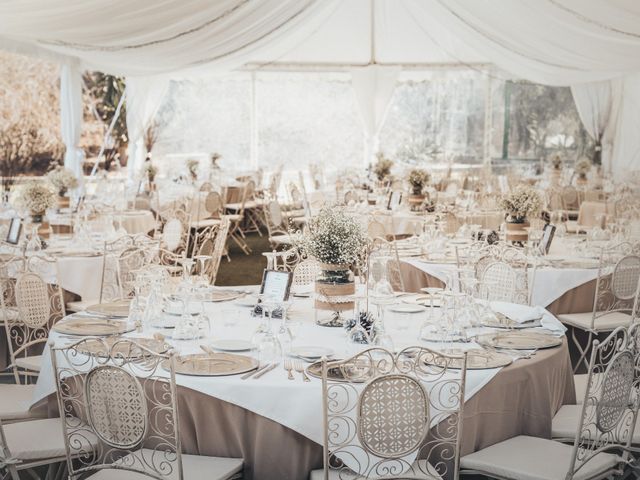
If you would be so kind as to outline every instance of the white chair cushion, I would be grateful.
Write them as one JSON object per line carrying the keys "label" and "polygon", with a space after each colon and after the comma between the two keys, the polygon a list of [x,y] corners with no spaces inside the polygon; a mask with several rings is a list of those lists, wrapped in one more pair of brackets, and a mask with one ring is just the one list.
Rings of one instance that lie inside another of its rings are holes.
{"label": "white chair cushion", "polygon": [[[583,405],[563,405],[553,418],[552,423],[552,437],[559,439],[569,439],[574,440],[580,420]],[[638,419],[631,442],[635,445],[640,445],[640,430],[637,429],[640,425],[640,419]],[[593,426],[593,437],[597,434]],[[589,414],[590,419],[593,414]]]}
{"label": "white chair cushion", "polygon": [[269,236],[269,241],[274,244],[280,245],[285,244],[291,244],[292,242],[291,236],[287,234],[281,234],[279,235]]}
{"label": "white chair cushion", "polygon": [[[416,471],[403,473],[400,478],[408,480],[413,479],[419,480],[426,479],[442,479],[441,475],[428,463],[424,460],[419,460],[413,467]],[[329,470],[329,480],[347,480],[352,477],[354,480],[365,478],[347,471]],[[309,480],[324,480],[324,469],[311,471]]]}
{"label": "white chair cushion", "polygon": [[22,369],[34,372],[40,372],[41,368],[42,358],[41,354],[37,356],[31,356],[16,358],[15,362],[16,366]]}
{"label": "white chair cushion", "polygon": [[211,219],[204,219],[196,221],[191,222],[191,228],[204,228],[209,227],[220,224],[221,220],[219,219],[209,218]]}
{"label": "white chair cushion", "polygon": [[229,203],[224,206],[225,209],[230,210],[238,211],[239,210],[242,208],[242,203],[240,202],[237,202],[233,203]]}
{"label": "white chair cushion", "polygon": [[66,304],[65,308],[67,312],[81,312],[85,310],[90,306],[97,304],[100,300],[82,300],[78,301],[73,301]]}
{"label": "white chair cushion", "polygon": [[31,415],[29,410],[32,403],[35,387],[35,385],[16,385],[9,384],[0,386],[0,419],[4,421],[29,418]]}
{"label": "white chair cushion", "polygon": [[[3,427],[8,447],[12,457],[23,461],[32,460],[65,457],[66,453],[62,422],[60,418],[32,420],[10,424]],[[76,442],[80,442],[80,451],[85,451],[92,449],[92,445],[96,445],[94,438],[90,443],[84,435],[75,437]]]}
{"label": "white chair cushion", "polygon": [[[628,314],[621,312],[613,312],[597,318],[594,323],[594,331],[610,331],[620,326],[627,326],[631,324],[632,317]],[[585,330],[591,330],[591,321],[593,316],[593,312],[583,312],[585,313],[563,314],[556,316],[562,323],[566,323],[572,326]]]}
{"label": "white chair cushion", "polygon": [[[524,480],[564,480],[571,466],[573,446],[550,440],[535,437],[523,436],[517,436],[463,457],[460,464],[462,470],[473,470],[501,478]],[[601,453],[588,462],[573,476],[574,480],[584,480],[594,477],[615,467],[619,461],[616,455]]]}
{"label": "white chair cushion", "polygon": [[[576,404],[582,404],[584,400],[586,394],[587,388],[588,374],[578,374],[574,376],[574,380],[576,395]],[[602,375],[600,374],[594,374],[597,375]]]}
{"label": "white chair cushion", "polygon": [[[225,480],[242,471],[243,467],[243,459],[190,455],[182,454],[183,474],[184,480]],[[96,480],[147,480],[151,477],[138,473],[116,469],[106,469],[98,472],[87,479]],[[152,458],[153,451],[144,449],[143,452],[144,458]],[[173,472],[173,475],[167,476],[167,478],[178,478],[178,472]],[[140,456],[138,451],[130,455]],[[139,466],[140,459],[134,463]]]}

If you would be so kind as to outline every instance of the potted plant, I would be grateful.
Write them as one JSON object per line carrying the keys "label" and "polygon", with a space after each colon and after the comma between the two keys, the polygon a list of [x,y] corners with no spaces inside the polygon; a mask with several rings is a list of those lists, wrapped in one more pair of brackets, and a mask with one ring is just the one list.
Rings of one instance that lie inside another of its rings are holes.
{"label": "potted plant", "polygon": [[40,236],[47,237],[49,228],[44,219],[46,210],[53,208],[57,205],[56,192],[55,188],[49,182],[35,181],[30,181],[15,188],[12,195],[11,204],[16,208],[28,212],[31,217],[31,222],[34,226],[35,233],[39,234]]}
{"label": "potted plant", "polygon": [[540,196],[532,187],[524,185],[519,185],[508,194],[502,197],[499,204],[506,214],[506,240],[516,243],[522,243],[527,241],[528,237],[527,229],[530,225],[528,218],[540,211],[542,204]]}
{"label": "potted plant", "polygon": [[72,171],[60,165],[57,165],[45,176],[58,193],[58,205],[60,209],[69,207],[70,203],[69,197],[67,195],[68,190],[73,189],[78,187],[78,180]]}
{"label": "potted plant", "polygon": [[157,173],[157,168],[153,165],[151,161],[147,161],[144,165],[144,171],[147,177],[150,186],[153,190],[153,187]]}
{"label": "potted plant", "polygon": [[551,184],[557,185],[560,181],[561,175],[562,177],[562,172],[563,160],[560,154],[555,154],[550,158],[549,162],[551,166]]}
{"label": "potted plant", "polygon": [[[357,219],[346,214],[344,209],[333,207],[324,207],[317,215],[311,218],[304,233],[298,233],[293,236],[293,242],[300,250],[303,255],[314,258],[320,263],[320,273],[315,282],[316,296],[315,305],[317,309],[326,310],[331,310],[336,312],[353,309],[353,301],[349,301],[347,297],[355,293],[355,285],[352,273],[350,269],[360,258],[367,245],[367,236],[361,224]],[[340,296],[345,301],[334,301]]]}
{"label": "potted plant", "polygon": [[391,169],[393,165],[393,161],[385,157],[383,152],[379,152],[376,154],[377,160],[373,170],[376,177],[378,181],[382,182],[390,175]]}
{"label": "potted plant", "polygon": [[576,183],[577,185],[581,185],[583,186],[587,184],[587,175],[591,169],[592,165],[591,161],[588,158],[584,157],[579,160],[575,163],[574,171],[577,176]]}
{"label": "potted plant", "polygon": [[420,169],[414,169],[409,173],[408,182],[410,184],[411,192],[408,200],[412,208],[419,207],[424,202],[425,198],[423,191],[424,187],[430,180],[430,175],[426,170]]}
{"label": "potted plant", "polygon": [[198,177],[199,164],[198,160],[193,159],[189,159],[186,163],[187,169],[191,177],[192,181],[196,181]]}

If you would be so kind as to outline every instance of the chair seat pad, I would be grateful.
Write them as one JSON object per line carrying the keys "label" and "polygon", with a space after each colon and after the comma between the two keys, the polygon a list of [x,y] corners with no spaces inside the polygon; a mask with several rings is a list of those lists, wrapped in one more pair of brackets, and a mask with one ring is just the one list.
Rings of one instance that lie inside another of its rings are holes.
{"label": "chair seat pad", "polygon": [[[443,478],[426,460],[420,460],[413,464],[413,471],[409,471],[404,473],[399,476],[395,475],[392,477],[375,477],[380,479],[391,478],[400,478],[408,480],[412,479],[419,480],[427,479],[434,480]],[[363,479],[365,478],[349,471],[333,470],[329,470],[329,480],[336,480]],[[309,480],[324,480],[324,470],[322,469],[311,471]]]}
{"label": "chair seat pad", "polygon": [[280,234],[278,235],[274,235],[269,237],[269,240],[271,243],[280,245],[283,244],[291,244],[292,242],[291,236],[287,234]]}
{"label": "chair seat pad", "polygon": [[[594,323],[593,330],[598,331],[611,331],[620,326],[627,326],[631,324],[632,316],[622,312],[613,312],[601,316],[595,319]],[[593,312],[585,312],[583,313],[563,314],[556,316],[560,321],[583,330],[591,330],[591,321],[593,316]]]}
{"label": "chair seat pad", "polygon": [[36,356],[31,356],[16,358],[15,362],[16,366],[21,369],[30,371],[35,372],[40,372],[42,362],[42,358],[41,354]]}
{"label": "chair seat pad", "polygon": [[68,302],[65,306],[66,311],[75,313],[76,312],[81,312],[85,310],[90,306],[97,304],[100,300],[82,300],[76,301]]}
{"label": "chair seat pad", "polygon": [[[527,436],[517,436],[461,458],[461,469],[479,471],[495,477],[523,480],[565,480],[567,474],[571,467],[573,446],[551,440]],[[616,467],[620,459],[615,455],[605,453],[599,453],[574,474],[573,480],[586,480]]]}
{"label": "chair seat pad", "polygon": [[[574,374],[574,380],[576,395],[576,404],[582,404],[587,391],[588,374]],[[600,374],[594,374],[597,375],[602,375]]]}
{"label": "chair seat pad", "polygon": [[[66,453],[62,422],[60,418],[41,419],[9,424],[3,426],[9,449],[12,457],[23,461],[32,460],[65,457]],[[78,452],[90,450],[97,444],[95,438],[90,443],[84,435],[78,435],[74,439],[81,444]]]}
{"label": "chair seat pad", "polygon": [[35,385],[18,385],[9,384],[0,386],[0,419],[4,421],[29,418],[31,415],[29,410],[32,403],[35,387]]}
{"label": "chair seat pad", "polygon": [[[243,467],[243,459],[190,455],[182,454],[183,474],[184,480],[225,480],[242,471]],[[143,474],[119,469],[104,469],[91,476],[86,479],[97,480],[147,480],[152,477]],[[151,450],[144,449],[142,455],[148,461],[155,453]],[[167,475],[166,478],[178,478],[178,472],[176,471],[171,475]],[[141,456],[139,451],[129,455]],[[139,466],[141,461],[137,460],[134,464]],[[126,459],[123,463],[127,464]]]}
{"label": "chair seat pad", "polygon": [[232,222],[237,222],[243,220],[243,215],[235,214],[225,214],[224,217],[229,219],[231,223]]}
{"label": "chair seat pad", "polygon": [[196,221],[191,222],[191,228],[205,228],[217,225],[219,225],[221,221],[220,219],[211,218],[209,219],[204,219]]}
{"label": "chair seat pad", "polygon": [[[579,425],[583,405],[563,405],[553,418],[552,423],[552,437],[559,439],[574,439]],[[637,429],[640,424],[640,418],[638,418],[632,439],[632,444],[636,445],[640,445],[640,430]],[[596,437],[595,425],[593,428],[589,428],[594,438]],[[589,412],[587,418],[594,418],[593,413]]]}

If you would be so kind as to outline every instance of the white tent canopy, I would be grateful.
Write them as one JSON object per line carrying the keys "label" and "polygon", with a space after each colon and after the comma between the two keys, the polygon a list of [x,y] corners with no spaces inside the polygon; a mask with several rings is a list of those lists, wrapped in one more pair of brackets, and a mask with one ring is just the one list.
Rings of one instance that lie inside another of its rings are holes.
{"label": "white tent canopy", "polygon": [[[90,68],[131,77],[167,76],[180,77],[205,72],[223,72],[244,67],[263,68],[281,65],[322,65],[348,69],[375,63],[392,66],[427,67],[434,64],[468,65],[491,64],[520,77],[544,84],[575,86],[600,81],[599,87],[574,89],[578,110],[590,133],[603,143],[603,160],[617,175],[640,166],[640,138],[637,134],[640,89],[640,3],[635,0],[389,0],[136,0],[24,0],[0,3],[0,48],[51,56]],[[372,92],[371,108],[380,103],[375,87]],[[144,100],[139,101],[150,111],[154,108]],[[380,95],[387,96],[386,86]]]}

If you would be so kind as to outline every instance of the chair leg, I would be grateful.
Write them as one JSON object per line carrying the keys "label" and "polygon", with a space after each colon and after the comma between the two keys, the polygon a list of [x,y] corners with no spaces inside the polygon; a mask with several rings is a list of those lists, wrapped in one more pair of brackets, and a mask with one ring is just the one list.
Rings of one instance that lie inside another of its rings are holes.
{"label": "chair leg", "polygon": [[593,333],[589,331],[585,331],[583,332],[588,333],[588,337],[586,343],[585,341],[585,346],[581,345],[580,341],[575,333],[579,330],[572,326],[572,339],[574,344],[578,350],[579,356],[573,369],[574,375],[578,370],[582,363],[588,372],[589,367],[589,362],[587,356],[590,350],[591,345],[593,337]]}

